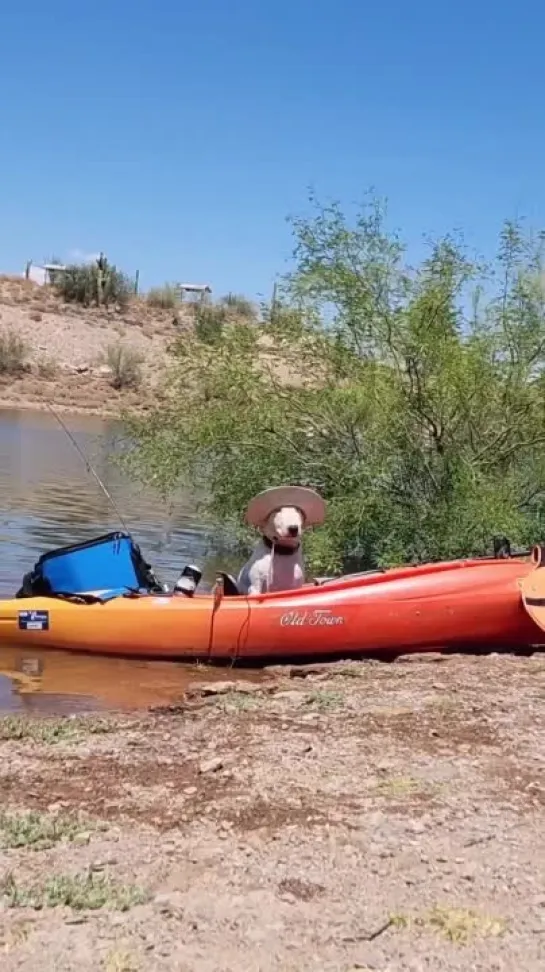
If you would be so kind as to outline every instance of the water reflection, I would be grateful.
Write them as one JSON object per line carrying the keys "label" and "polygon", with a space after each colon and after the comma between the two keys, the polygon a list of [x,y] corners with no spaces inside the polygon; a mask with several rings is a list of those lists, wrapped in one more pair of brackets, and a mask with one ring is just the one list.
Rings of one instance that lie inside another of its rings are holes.
{"label": "water reflection", "polygon": [[[111,506],[64,431],[49,413],[0,410],[0,539],[3,551],[0,560],[0,598],[12,597],[24,575],[44,550],[90,538],[121,527]],[[14,711],[35,711],[40,708],[77,712],[81,707],[141,705],[178,699],[186,683],[203,673],[185,665],[99,658],[53,652],[29,657],[0,646],[0,672],[10,680],[0,677],[0,709]],[[204,567],[204,581],[212,579],[215,563],[209,535],[199,523],[189,496],[180,493],[167,511],[154,493],[127,481],[110,459],[121,429],[117,423],[84,416],[63,416],[63,420],[107,487],[145,557],[152,562],[162,580],[172,583],[185,562],[196,562]]]}
{"label": "water reflection", "polygon": [[[190,682],[222,680],[229,677],[229,669],[201,665],[104,657],[55,651],[39,651],[17,648],[1,648],[0,653],[0,709],[11,711],[78,711],[111,708],[131,709],[149,705],[163,705],[179,701]],[[237,677],[259,679],[259,672],[241,672],[237,670]]]}

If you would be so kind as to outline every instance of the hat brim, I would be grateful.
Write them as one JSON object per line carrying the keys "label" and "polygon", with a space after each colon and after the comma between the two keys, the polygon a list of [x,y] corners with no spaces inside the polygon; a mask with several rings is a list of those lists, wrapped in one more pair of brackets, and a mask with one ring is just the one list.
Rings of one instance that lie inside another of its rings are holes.
{"label": "hat brim", "polygon": [[258,527],[265,523],[271,513],[283,507],[294,507],[299,509],[303,514],[306,526],[314,526],[322,524],[325,520],[326,506],[321,496],[313,490],[305,487],[293,486],[282,486],[268,489],[262,492],[252,499],[247,508],[245,518],[247,523],[253,526]]}

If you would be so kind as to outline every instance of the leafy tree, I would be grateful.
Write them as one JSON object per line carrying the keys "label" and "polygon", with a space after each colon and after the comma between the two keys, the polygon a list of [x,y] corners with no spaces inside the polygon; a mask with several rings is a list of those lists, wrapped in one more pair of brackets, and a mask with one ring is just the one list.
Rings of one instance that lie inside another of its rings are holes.
{"label": "leafy tree", "polygon": [[539,539],[545,519],[545,418],[543,365],[545,356],[545,291],[542,261],[543,238],[527,239],[518,223],[504,225],[497,259],[492,266],[479,266],[468,258],[461,241],[448,237],[431,243],[426,260],[411,270],[400,237],[387,231],[385,209],[372,198],[350,223],[338,204],[323,207],[315,199],[310,217],[293,220],[295,270],[284,282],[283,295],[258,328],[227,320],[211,342],[206,334],[185,335],[172,347],[172,362],[159,406],[143,421],[129,418],[129,433],[134,444],[125,460],[132,472],[167,493],[180,481],[199,491],[202,512],[216,522],[238,525],[249,497],[271,485],[288,482],[315,486],[328,501],[327,525],[309,535],[307,550],[313,569],[322,570],[452,557],[487,551],[493,534],[504,533],[520,544]]}

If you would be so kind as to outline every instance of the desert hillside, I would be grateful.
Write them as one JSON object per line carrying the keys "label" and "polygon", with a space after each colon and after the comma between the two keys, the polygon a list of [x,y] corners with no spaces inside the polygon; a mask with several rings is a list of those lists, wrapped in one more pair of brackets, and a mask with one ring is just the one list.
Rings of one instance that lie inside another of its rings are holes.
{"label": "desert hillside", "polygon": [[[166,356],[166,348],[180,330],[192,324],[193,312],[189,305],[179,305],[176,311],[153,306],[143,297],[132,297],[125,308],[105,309],[65,303],[51,286],[42,286],[20,277],[0,276],[0,407],[40,407],[49,401],[55,408],[114,415],[122,404],[134,405],[149,398]],[[138,379],[134,381],[134,370],[138,370]]]}

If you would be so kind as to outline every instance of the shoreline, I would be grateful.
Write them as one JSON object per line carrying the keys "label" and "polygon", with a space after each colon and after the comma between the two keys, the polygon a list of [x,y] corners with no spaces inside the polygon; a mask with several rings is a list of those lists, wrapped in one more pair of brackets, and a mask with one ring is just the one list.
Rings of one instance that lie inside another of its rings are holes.
{"label": "shoreline", "polygon": [[[121,410],[126,407],[136,414],[145,414],[151,389],[143,387],[140,393],[115,391],[105,379],[88,380],[83,388],[74,387],[73,376],[68,375],[65,379],[53,382],[40,382],[36,379],[23,377],[5,384],[0,383],[0,409],[7,411],[24,411],[45,412],[50,411],[50,407],[59,413],[95,417],[101,419],[120,419]],[[104,400],[113,400],[111,406],[104,405]]]}
{"label": "shoreline", "polygon": [[364,662],[277,669],[269,680],[248,688],[234,681],[191,686],[176,704],[142,712],[84,716],[73,719],[0,719],[1,783],[0,848],[0,942],[6,971],[41,972],[45,953],[51,968],[173,972],[182,966],[204,972],[348,972],[354,969],[457,972],[470,968],[537,971],[542,968],[545,901],[542,888],[545,718],[539,694],[545,671],[543,657],[490,656],[404,656],[394,663]]}

